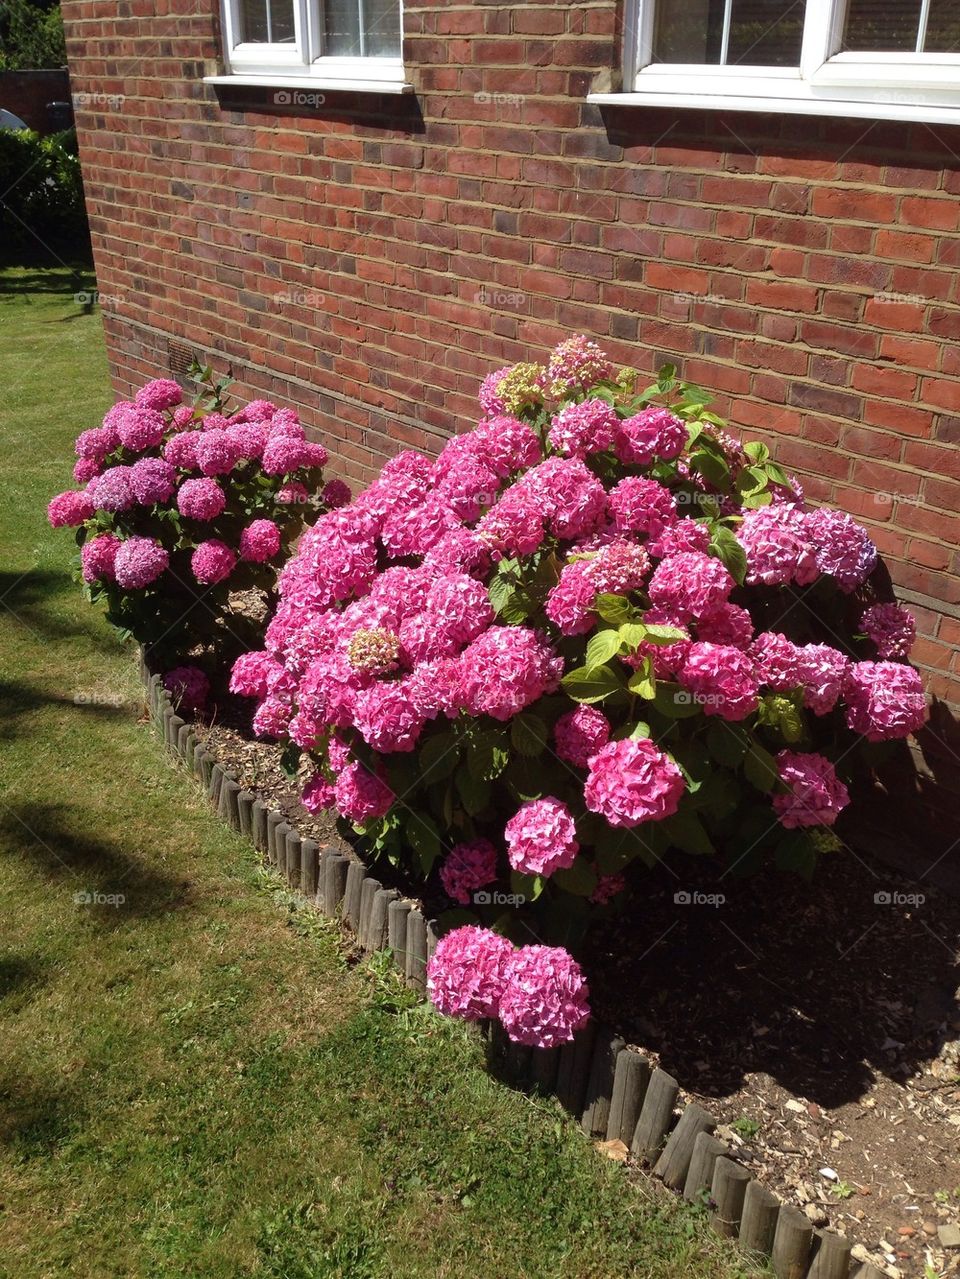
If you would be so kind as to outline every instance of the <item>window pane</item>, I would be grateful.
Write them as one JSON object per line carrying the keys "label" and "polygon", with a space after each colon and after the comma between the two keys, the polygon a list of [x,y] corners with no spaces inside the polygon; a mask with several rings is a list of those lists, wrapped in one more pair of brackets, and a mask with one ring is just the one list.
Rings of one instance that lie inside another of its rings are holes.
{"label": "window pane", "polygon": [[747,66],[799,66],[806,0],[659,0],[654,42],[654,60],[667,63],[720,64],[723,60],[724,26],[729,23],[726,63]]}
{"label": "window pane", "polygon": [[242,39],[247,42],[290,43],[295,42],[295,34],[293,0],[241,0],[241,19]]}
{"label": "window pane", "polygon": [[727,62],[731,64],[769,66],[798,66],[800,61],[806,0],[785,3],[781,0],[733,0]]}
{"label": "window pane", "polygon": [[932,0],[924,48],[924,52],[945,52],[960,53],[960,11],[956,0]]}
{"label": "window pane", "polygon": [[364,10],[366,37],[366,56],[400,57],[401,52],[400,9],[400,0],[364,0]]}
{"label": "window pane", "polygon": [[[843,45],[844,50],[862,52],[915,52],[918,34],[922,0],[850,0],[845,26]],[[945,9],[954,4],[956,0],[947,0]]]}
{"label": "window pane", "polygon": [[358,0],[326,0],[324,11],[326,38],[324,53],[333,56],[363,56],[363,51],[360,35],[360,12]]}

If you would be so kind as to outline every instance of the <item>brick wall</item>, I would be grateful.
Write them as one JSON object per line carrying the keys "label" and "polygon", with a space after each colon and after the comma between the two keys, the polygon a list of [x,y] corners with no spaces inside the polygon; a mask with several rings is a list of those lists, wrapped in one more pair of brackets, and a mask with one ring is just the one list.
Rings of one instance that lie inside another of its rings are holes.
{"label": "brick wall", "polygon": [[53,132],[65,126],[48,109],[48,103],[57,102],[69,104],[71,99],[69,75],[65,69],[47,69],[43,70],[8,71],[0,72],[0,107],[14,113],[32,129],[42,134]]}
{"label": "brick wall", "polygon": [[86,189],[117,392],[169,367],[169,338],[233,368],[241,391],[298,405],[355,480],[403,445],[434,449],[445,434],[475,419],[475,389],[485,372],[518,358],[537,358],[562,336],[579,330],[600,338],[615,359],[647,370],[675,358],[685,376],[709,388],[735,425],[772,443],[780,461],[800,474],[810,497],[836,503],[867,523],[923,631],[915,655],[934,696],[960,703],[960,128],[751,114],[639,109],[601,111],[583,101],[588,89],[616,80],[618,14],[614,3],[412,3],[406,7],[404,56],[416,98],[374,100],[331,94],[318,109],[277,108],[268,90],[234,90],[219,99],[200,77],[219,68],[214,0],[116,6],[103,0],[64,0],[73,88],[78,94],[124,96],[119,107],[77,111]]}

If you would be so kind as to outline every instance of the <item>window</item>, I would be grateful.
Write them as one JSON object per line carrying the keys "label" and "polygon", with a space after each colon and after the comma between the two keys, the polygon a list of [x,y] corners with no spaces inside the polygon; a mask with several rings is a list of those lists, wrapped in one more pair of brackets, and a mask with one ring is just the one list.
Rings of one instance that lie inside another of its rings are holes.
{"label": "window", "polygon": [[960,123],[960,0],[627,0],[623,93],[591,95],[591,100],[608,103],[638,102],[674,106],[707,106]]}
{"label": "window", "polygon": [[279,83],[312,88],[359,89],[396,92],[410,87],[404,84],[401,56],[401,0],[222,0],[225,55],[229,75],[208,78],[215,83]]}

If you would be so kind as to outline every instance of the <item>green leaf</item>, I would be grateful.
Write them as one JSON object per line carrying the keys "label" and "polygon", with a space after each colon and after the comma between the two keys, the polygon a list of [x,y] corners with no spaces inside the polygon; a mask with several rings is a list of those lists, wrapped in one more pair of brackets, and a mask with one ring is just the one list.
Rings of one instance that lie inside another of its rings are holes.
{"label": "green leaf", "polygon": [[475,780],[492,781],[503,772],[509,761],[506,733],[504,729],[491,729],[476,735],[466,742],[467,765],[471,775]]}
{"label": "green leaf", "polygon": [[284,748],[280,755],[279,762],[281,769],[287,778],[292,780],[296,778],[301,760],[301,748],[294,743],[290,742]]}
{"label": "green leaf", "polygon": [[665,645],[689,638],[686,632],[679,628],[663,624],[645,624],[645,639],[652,643]]}
{"label": "green leaf", "polygon": [[711,721],[705,737],[707,747],[713,759],[725,767],[736,768],[743,759],[750,742],[744,732],[719,717],[714,717]]}
{"label": "green leaf", "polygon": [[656,694],[657,684],[653,671],[652,661],[648,656],[632,674],[627,683],[627,687],[630,692],[646,700],[652,700]]}
{"label": "green leaf", "polygon": [[552,877],[552,882],[563,891],[577,896],[588,897],[592,894],[596,887],[597,875],[595,868],[583,856],[578,856],[571,867],[556,871]]}
{"label": "green leaf", "polygon": [[455,782],[456,788],[467,814],[472,817],[476,816],[486,808],[490,800],[491,788],[489,782],[473,776],[468,766],[463,765],[455,772]]}
{"label": "green leaf", "polygon": [[605,629],[596,632],[587,643],[585,655],[585,666],[589,670],[601,667],[609,661],[620,649],[620,632],[612,629]]}
{"label": "green leaf", "polygon": [[711,543],[711,549],[726,567],[738,585],[743,585],[745,580],[748,566],[746,553],[733,532],[724,526],[718,526],[714,531]]}
{"label": "green leaf", "polygon": [[538,602],[525,587],[517,587],[510,595],[498,613],[500,619],[510,625],[516,625],[525,621],[538,607]]}
{"label": "green leaf", "polygon": [[691,855],[710,855],[716,851],[699,817],[690,808],[681,808],[678,812],[662,823],[670,842],[681,850]]}
{"label": "green leaf", "polygon": [[647,629],[643,624],[635,622],[627,622],[620,625],[618,632],[621,643],[621,647],[625,647],[628,651],[635,650],[646,637]]}
{"label": "green leaf", "polygon": [[419,752],[419,760],[423,781],[429,785],[450,776],[458,764],[460,756],[460,749],[455,735],[449,731],[427,738]]}
{"label": "green leaf", "polygon": [[724,458],[706,447],[701,446],[693,451],[690,455],[690,467],[702,475],[712,484],[718,488],[725,488],[729,482],[730,476],[729,466]]}
{"label": "green leaf", "polygon": [[581,667],[568,672],[561,681],[564,691],[574,700],[587,704],[601,701],[624,688],[623,676],[609,666],[601,666],[596,668]]}
{"label": "green leaf", "polygon": [[785,834],[775,848],[775,863],[778,869],[794,873],[809,881],[813,875],[818,858],[818,854],[816,846],[808,833],[798,830],[794,830]]}
{"label": "green leaf", "polygon": [[436,824],[430,816],[408,810],[404,821],[406,839],[417,854],[423,874],[428,876],[442,849],[442,842]]}
{"label": "green leaf", "polygon": [[598,872],[602,874],[612,874],[620,872],[633,861],[638,859],[651,868],[667,848],[667,842],[661,829],[662,823],[647,823],[635,828],[611,828],[601,817],[595,830],[591,828],[589,841],[584,830],[584,842],[593,848]]}
{"label": "green leaf", "polygon": [[648,739],[651,735],[650,725],[642,721],[637,721],[629,732],[628,736],[630,740]]}
{"label": "green leaf", "polygon": [[770,455],[769,448],[761,442],[757,441],[752,441],[744,444],[744,452],[751,461],[759,465],[767,461]]}
{"label": "green leaf", "polygon": [[654,708],[669,719],[683,719],[695,716],[702,712],[702,707],[695,699],[693,694],[676,683],[668,681],[658,681],[653,701]]}
{"label": "green leaf", "polygon": [[751,741],[744,761],[744,775],[751,784],[763,793],[769,793],[780,778],[775,759],[765,748],[756,741]]}
{"label": "green leaf", "polygon": [[507,605],[516,590],[516,584],[501,576],[497,575],[491,580],[488,590],[488,595],[495,614],[499,616]]}
{"label": "green leaf", "polygon": [[527,711],[512,719],[510,732],[512,744],[519,754],[532,757],[541,754],[548,740],[549,730],[543,720],[537,715]]}
{"label": "green leaf", "polygon": [[634,619],[637,615],[637,611],[624,596],[614,594],[602,593],[597,596],[594,603],[595,610],[602,619],[614,625],[619,625]]}
{"label": "green leaf", "polygon": [[527,903],[536,901],[543,892],[543,879],[539,876],[531,876],[512,869],[510,878],[511,884],[511,892],[525,899]]}

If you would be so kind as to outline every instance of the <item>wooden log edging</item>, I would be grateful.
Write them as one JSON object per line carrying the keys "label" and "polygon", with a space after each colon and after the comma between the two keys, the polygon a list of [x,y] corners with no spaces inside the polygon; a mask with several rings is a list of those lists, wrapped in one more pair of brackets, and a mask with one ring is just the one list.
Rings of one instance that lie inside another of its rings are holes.
{"label": "wooden log edging", "polygon": [[[712,1135],[718,1120],[698,1103],[688,1102],[677,1114],[678,1082],[609,1030],[591,1022],[568,1044],[553,1050],[527,1049],[509,1042],[497,1022],[491,1028],[490,1042],[503,1053],[510,1078],[557,1097],[591,1139],[622,1142],[664,1185],[695,1203],[706,1203],[712,1229],[770,1262],[776,1279],[883,1279],[883,1273],[867,1262],[850,1274],[852,1241],[829,1230],[815,1230],[803,1214],[771,1193]],[[198,741],[195,726],[182,716],[158,674],[152,674],[141,653],[140,667],[150,718],[166,747],[200,783],[221,819],[246,838],[290,888],[327,917],[338,921],[363,953],[389,952],[394,966],[413,990],[426,991],[426,964],[437,942],[436,928],[417,904],[384,887],[357,859],[347,843],[338,839],[322,846],[294,829],[283,815],[250,791]]]}

